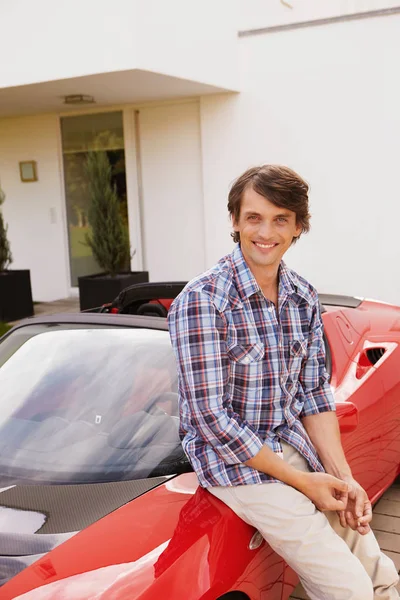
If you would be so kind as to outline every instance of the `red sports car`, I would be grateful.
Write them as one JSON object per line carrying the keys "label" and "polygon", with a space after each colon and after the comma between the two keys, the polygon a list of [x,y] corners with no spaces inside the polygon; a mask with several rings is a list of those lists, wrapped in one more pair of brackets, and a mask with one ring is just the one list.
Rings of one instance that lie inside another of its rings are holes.
{"label": "red sports car", "polygon": [[[299,579],[253,528],[241,521],[226,506],[200,487],[181,448],[178,431],[178,404],[176,368],[165,319],[146,315],[167,313],[168,301],[179,289],[152,296],[147,292],[133,302],[127,297],[97,312],[33,318],[18,325],[0,340],[0,584],[0,600],[90,600],[287,600]],[[400,307],[340,296],[322,296],[328,365],[345,449],[356,478],[375,502],[398,476],[400,459]]]}

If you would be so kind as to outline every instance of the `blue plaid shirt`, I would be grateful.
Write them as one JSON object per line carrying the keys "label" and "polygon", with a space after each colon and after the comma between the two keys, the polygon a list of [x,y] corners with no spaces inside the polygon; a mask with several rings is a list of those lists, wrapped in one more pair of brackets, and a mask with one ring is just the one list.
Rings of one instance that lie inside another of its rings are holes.
{"label": "blue plaid shirt", "polygon": [[178,362],[181,433],[184,449],[203,487],[240,485],[276,481],[271,477],[248,466],[243,463],[255,456],[265,443],[275,452],[282,452],[281,440],[289,443],[304,456],[313,471],[324,471],[319,458],[301,422],[303,416],[336,410],[325,367],[325,352],[319,302],[316,290],[282,262],[279,269],[278,312],[273,303],[266,299],[245,261],[239,245],[230,254],[221,259],[216,266],[190,282],[172,304],[168,318],[171,339]]}

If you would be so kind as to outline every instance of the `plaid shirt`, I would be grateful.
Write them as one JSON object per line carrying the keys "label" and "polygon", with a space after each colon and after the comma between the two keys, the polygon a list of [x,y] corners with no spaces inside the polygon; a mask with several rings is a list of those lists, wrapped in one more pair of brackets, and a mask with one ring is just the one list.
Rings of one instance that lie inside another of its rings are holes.
{"label": "plaid shirt", "polygon": [[265,443],[276,453],[282,452],[281,439],[290,444],[304,456],[314,471],[324,471],[319,458],[301,422],[301,417],[336,410],[325,367],[325,353],[318,295],[315,289],[281,262],[279,276],[278,312],[273,303],[266,299],[245,261],[239,245],[230,254],[221,259],[215,267],[190,282],[172,304],[168,318],[171,339],[178,362],[181,433],[184,449],[203,487],[240,485],[276,481],[271,477],[248,466],[243,463],[255,456]]}

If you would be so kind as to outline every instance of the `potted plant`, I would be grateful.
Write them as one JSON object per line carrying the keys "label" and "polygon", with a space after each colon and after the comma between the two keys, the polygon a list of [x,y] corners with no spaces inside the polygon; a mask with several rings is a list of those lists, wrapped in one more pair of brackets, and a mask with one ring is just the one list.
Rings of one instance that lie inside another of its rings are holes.
{"label": "potted plant", "polygon": [[147,270],[134,272],[128,270],[131,256],[130,251],[128,232],[121,214],[119,201],[115,186],[112,185],[112,170],[106,151],[93,151],[88,154],[86,164],[86,172],[91,203],[88,214],[91,231],[86,236],[86,244],[91,248],[93,255],[103,272],[97,274],[79,277],[78,281],[81,310],[93,308],[112,301],[124,288],[134,284],[147,282],[149,278]]}
{"label": "potted plant", "polygon": [[0,322],[8,322],[17,320],[34,315],[31,286],[30,275],[30,270],[9,270],[9,267],[12,262],[12,256],[9,242],[7,236],[8,227],[5,225],[1,207],[5,200],[5,192],[0,188]]}

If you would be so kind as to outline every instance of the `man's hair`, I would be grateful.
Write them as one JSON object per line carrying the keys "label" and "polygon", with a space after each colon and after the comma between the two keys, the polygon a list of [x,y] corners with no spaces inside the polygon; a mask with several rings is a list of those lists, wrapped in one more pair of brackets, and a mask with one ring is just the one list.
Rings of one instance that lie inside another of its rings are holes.
{"label": "man's hair", "polygon": [[[310,228],[310,215],[308,209],[308,194],[309,186],[300,176],[288,167],[279,165],[264,165],[248,169],[234,182],[230,190],[228,198],[228,210],[232,219],[237,222],[239,221],[242,197],[245,190],[251,188],[278,207],[287,209],[296,213],[296,224],[301,225],[301,231],[298,237],[293,239],[294,244],[302,233],[307,233]],[[231,235],[235,243],[240,242],[240,233],[233,231]]]}

